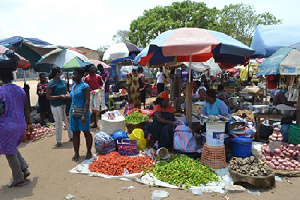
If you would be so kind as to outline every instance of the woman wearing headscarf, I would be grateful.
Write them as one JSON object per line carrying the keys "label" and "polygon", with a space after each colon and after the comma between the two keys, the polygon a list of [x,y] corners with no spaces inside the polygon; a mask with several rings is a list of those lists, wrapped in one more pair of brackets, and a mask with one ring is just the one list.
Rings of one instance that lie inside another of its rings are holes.
{"label": "woman wearing headscarf", "polygon": [[134,104],[135,108],[141,108],[141,98],[139,90],[140,87],[138,79],[138,74],[137,72],[138,66],[133,66],[132,68],[132,72],[128,73],[127,76],[127,87],[128,97],[132,102]]}
{"label": "woman wearing headscarf", "polygon": [[[79,157],[80,137],[80,132],[83,131],[85,136],[86,142],[87,151],[85,159],[90,159],[92,156],[91,150],[93,138],[90,132],[90,118],[91,114],[89,110],[90,100],[90,88],[88,84],[82,81],[84,74],[84,69],[80,68],[75,68],[73,72],[72,78],[74,82],[70,96],[72,100],[69,117],[70,119],[70,129],[73,133],[73,145],[75,154],[72,159],[74,161],[78,161]],[[78,116],[71,115],[75,105],[80,108],[84,111]]]}
{"label": "woman wearing headscarf", "polygon": [[28,105],[26,102],[26,95],[24,90],[20,87],[12,83],[13,77],[13,72],[17,69],[19,58],[15,55],[13,51],[9,50],[0,56],[0,78],[3,84],[0,88],[0,105],[2,108],[0,114],[0,155],[3,154],[5,155],[7,159],[12,172],[13,179],[8,185],[8,187],[21,186],[25,184],[25,180],[30,174],[28,169],[28,165],[17,148],[21,141],[26,129],[26,123],[27,125],[27,129],[31,131],[33,130],[31,123],[29,109]]}
{"label": "woman wearing headscarf", "polygon": [[168,149],[172,149],[173,145],[173,139],[175,123],[174,124],[175,119],[174,114],[174,108],[169,103],[169,96],[166,92],[162,92],[156,100],[155,105],[153,110],[154,114],[154,118],[152,122],[145,126],[144,131],[145,129],[145,133],[149,133],[154,136],[154,137],[158,142],[158,148],[164,147]]}
{"label": "woman wearing headscarf", "polygon": [[286,96],[285,95],[286,91],[287,93],[287,85],[283,84],[282,83],[279,87],[280,90],[276,93],[274,98],[273,101],[273,105],[278,106],[276,105],[283,104],[284,104],[288,106],[293,106],[294,104],[294,102],[288,101]]}
{"label": "woman wearing headscarf", "polygon": [[68,95],[67,90],[66,85],[64,80],[61,80],[61,76],[62,72],[60,68],[58,67],[53,67],[49,75],[49,79],[51,80],[48,84],[46,94],[47,99],[50,100],[50,104],[52,113],[55,121],[56,135],[56,140],[57,142],[56,147],[61,147],[62,145],[61,141],[62,137],[62,122],[64,121],[65,124],[67,128],[68,134],[70,140],[71,142],[73,137],[71,131],[69,131],[69,123],[65,112],[66,106],[67,101],[65,100],[69,98],[69,93]]}

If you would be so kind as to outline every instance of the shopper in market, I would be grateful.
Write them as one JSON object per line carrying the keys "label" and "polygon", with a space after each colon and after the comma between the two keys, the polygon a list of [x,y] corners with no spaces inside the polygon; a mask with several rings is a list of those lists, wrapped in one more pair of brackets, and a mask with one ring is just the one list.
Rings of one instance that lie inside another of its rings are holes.
{"label": "shopper in market", "polygon": [[135,108],[141,108],[141,98],[139,90],[140,87],[138,79],[138,74],[137,72],[138,66],[134,65],[132,68],[132,72],[129,72],[126,77],[127,77],[127,86],[128,98],[131,99],[132,103],[134,104]]}
{"label": "shopper in market", "polygon": [[7,187],[22,186],[25,184],[25,180],[30,174],[28,169],[28,165],[17,148],[21,141],[26,129],[26,125],[27,123],[27,128],[31,133],[33,129],[31,123],[29,110],[28,103],[26,103],[26,95],[24,90],[20,87],[12,83],[13,77],[13,71],[17,70],[18,63],[19,57],[15,55],[13,51],[9,50],[0,56],[0,79],[3,85],[0,88],[0,103],[2,108],[0,114],[0,155],[4,153],[11,169],[13,178],[11,182],[10,182]]}
{"label": "shopper in market", "polygon": [[159,94],[164,91],[164,85],[165,87],[164,83],[166,78],[167,80],[167,77],[165,73],[164,74],[163,69],[162,65],[159,69],[159,70],[156,75],[157,81],[157,86],[158,94]]}
{"label": "shopper in market", "polygon": [[110,73],[106,70],[104,70],[104,66],[103,68],[102,64],[98,64],[97,67],[98,71],[99,69],[100,74],[99,74],[101,77],[104,85],[105,91],[105,103],[108,108],[109,101],[110,87]]}
{"label": "shopper in market", "polygon": [[281,84],[279,88],[280,89],[276,94],[273,100],[273,105],[278,106],[276,105],[283,104],[284,104],[288,106],[293,106],[294,104],[294,102],[288,101],[286,96],[285,95],[287,91],[287,85],[283,84]]}
{"label": "shopper in market", "polygon": [[223,85],[218,85],[218,90],[217,88],[218,92],[218,95],[217,93],[218,99],[219,99],[223,101],[224,101],[227,106],[229,105],[228,99],[228,95],[225,91]]}
{"label": "shopper in market", "polygon": [[139,84],[140,88],[139,89],[141,98],[141,102],[143,105],[144,109],[147,109],[145,108],[146,100],[146,94],[145,81],[145,77],[143,73],[144,69],[143,71],[143,67],[139,66],[141,67],[138,67],[138,76]]}
{"label": "shopper in market", "polygon": [[38,102],[40,111],[41,125],[45,125],[45,120],[47,115],[49,117],[49,121],[52,122],[52,115],[50,105],[50,101],[47,99],[46,94],[48,82],[45,73],[40,73],[39,76],[40,81],[37,86],[37,88]]}
{"label": "shopper in market", "polygon": [[174,129],[176,125],[174,122],[175,121],[174,112],[174,108],[169,103],[169,96],[166,92],[162,92],[156,100],[153,112],[154,112],[154,117],[153,122],[152,122],[145,126],[144,130],[146,134],[149,133],[153,135],[154,137],[158,142],[158,148],[164,147],[168,149],[172,149],[173,145],[173,141]]}
{"label": "shopper in market", "polygon": [[47,87],[46,98],[51,101],[50,102],[51,110],[55,121],[56,135],[56,140],[57,142],[56,147],[61,147],[62,145],[61,141],[62,137],[62,132],[63,122],[65,123],[68,133],[69,141],[72,141],[73,135],[72,137],[72,133],[69,129],[69,122],[67,118],[65,110],[66,108],[66,101],[69,97],[69,95],[67,91],[66,85],[64,80],[61,80],[61,76],[62,72],[60,68],[58,67],[53,67],[49,75],[49,80],[52,80],[48,83]]}
{"label": "shopper in market", "polygon": [[[70,119],[70,129],[73,133],[73,145],[75,154],[72,158],[73,161],[78,161],[79,157],[80,137],[80,132],[83,130],[86,141],[86,145],[87,151],[85,159],[90,159],[92,156],[91,150],[93,138],[90,132],[90,113],[89,109],[90,101],[90,89],[88,84],[82,81],[84,74],[84,69],[80,68],[75,68],[73,72],[72,78],[75,84],[73,85],[72,90],[70,94],[70,97],[72,100],[69,117]],[[76,108],[78,108],[82,111],[77,111]],[[75,111],[78,114],[74,114]]]}
{"label": "shopper in market", "polygon": [[[86,82],[89,86],[92,91],[94,90],[101,89],[103,85],[103,83],[102,79],[100,75],[96,74],[97,70],[96,66],[92,64],[92,65],[87,66],[87,68],[89,72],[88,76],[85,77],[84,82]],[[91,116],[91,124],[92,122],[91,128],[95,128],[98,127],[97,122],[97,111],[95,110],[93,110]]]}

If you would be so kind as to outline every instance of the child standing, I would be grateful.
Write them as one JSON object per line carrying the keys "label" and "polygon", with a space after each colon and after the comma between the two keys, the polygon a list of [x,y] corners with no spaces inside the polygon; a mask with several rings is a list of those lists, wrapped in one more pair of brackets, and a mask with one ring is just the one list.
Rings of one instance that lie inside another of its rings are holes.
{"label": "child standing", "polygon": [[45,125],[45,120],[47,113],[49,117],[49,121],[52,121],[52,117],[50,105],[50,101],[46,98],[46,93],[48,81],[47,80],[45,73],[40,73],[39,76],[40,81],[37,86],[37,90],[38,100],[40,110],[41,124],[44,125]]}

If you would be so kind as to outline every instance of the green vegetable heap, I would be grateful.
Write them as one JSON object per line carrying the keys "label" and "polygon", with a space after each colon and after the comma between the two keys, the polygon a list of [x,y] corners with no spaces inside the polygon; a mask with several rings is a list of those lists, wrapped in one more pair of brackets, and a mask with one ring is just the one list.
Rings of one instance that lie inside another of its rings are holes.
{"label": "green vegetable heap", "polygon": [[125,117],[125,123],[130,124],[136,124],[147,121],[149,118],[149,117],[144,115],[137,111],[134,112],[126,116]]}
{"label": "green vegetable heap", "polygon": [[203,164],[199,161],[192,159],[185,155],[182,156],[178,155],[173,155],[175,156],[168,161],[163,161],[155,164],[155,167],[152,172],[156,178],[160,180],[179,187],[184,187],[188,188],[190,186],[200,186],[201,183],[205,185],[210,182],[215,181],[220,182],[219,178],[215,172],[210,169],[207,165]]}

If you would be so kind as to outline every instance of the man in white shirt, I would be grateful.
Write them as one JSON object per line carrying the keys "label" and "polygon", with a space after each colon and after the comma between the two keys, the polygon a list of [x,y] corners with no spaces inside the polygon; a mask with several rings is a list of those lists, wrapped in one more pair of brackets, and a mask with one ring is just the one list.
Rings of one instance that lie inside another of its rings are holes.
{"label": "man in white shirt", "polygon": [[159,94],[164,91],[164,80],[167,78],[164,72],[163,73],[163,69],[164,68],[160,67],[159,70],[156,75],[157,81],[157,86],[158,94]]}

